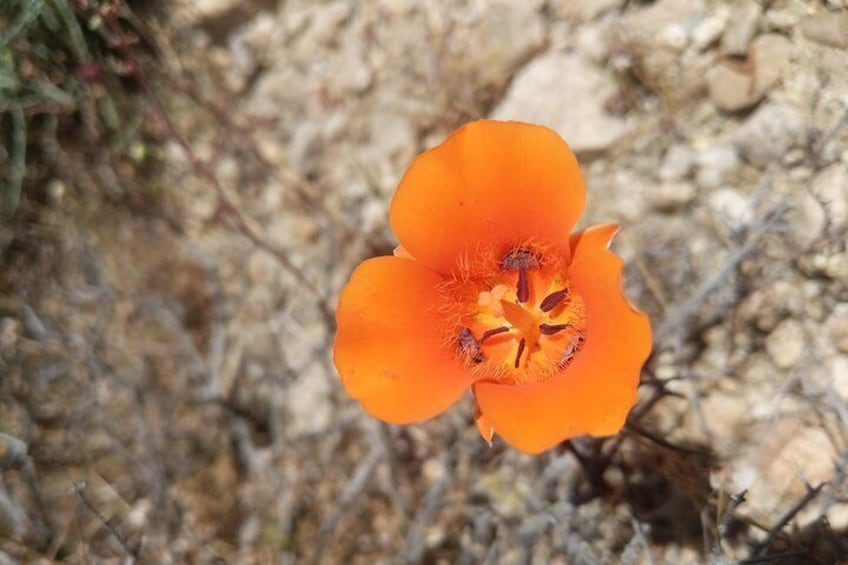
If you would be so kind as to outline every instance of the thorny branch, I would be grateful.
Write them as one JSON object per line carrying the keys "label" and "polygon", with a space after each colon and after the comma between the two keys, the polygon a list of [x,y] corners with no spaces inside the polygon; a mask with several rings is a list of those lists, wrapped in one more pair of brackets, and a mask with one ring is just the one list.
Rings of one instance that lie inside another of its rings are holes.
{"label": "thorny branch", "polygon": [[[715,560],[723,555],[722,544],[734,519],[736,510],[746,501],[747,489],[735,494],[729,496],[729,503],[726,508],[721,508],[720,499],[716,504],[716,518],[719,519],[715,527],[715,537],[711,550],[707,538],[705,541],[705,554],[711,554]],[[706,538],[708,531],[707,525],[710,518],[705,516],[704,523],[704,533]],[[705,514],[709,513],[710,508],[708,507],[703,510]],[[720,496],[724,493],[719,493]]]}
{"label": "thorny branch", "polygon": [[749,558],[755,558],[761,556],[774,542],[777,536],[790,521],[813,500],[816,498],[826,483],[821,483],[814,487],[805,484],[807,490],[804,496],[779,519],[769,531],[764,540],[757,544],[750,553]]}
{"label": "thorny branch", "polygon": [[97,519],[100,524],[105,527],[120,545],[126,554],[131,559],[130,563],[135,562],[139,557],[141,549],[141,543],[137,544],[136,547],[131,547],[127,541],[114,527],[93,505],[85,494],[86,485],[83,483],[74,483],[72,487],[73,491],[82,503]]}
{"label": "thorny branch", "polygon": [[[650,565],[655,565],[655,561],[651,549],[650,543],[644,531],[643,525],[635,518],[631,516],[631,523],[634,533],[632,540],[628,544],[622,557],[622,563],[638,563],[638,556],[634,550],[637,545],[645,557],[645,561]],[[630,549],[630,558],[625,560],[625,555],[628,555],[628,549]]]}

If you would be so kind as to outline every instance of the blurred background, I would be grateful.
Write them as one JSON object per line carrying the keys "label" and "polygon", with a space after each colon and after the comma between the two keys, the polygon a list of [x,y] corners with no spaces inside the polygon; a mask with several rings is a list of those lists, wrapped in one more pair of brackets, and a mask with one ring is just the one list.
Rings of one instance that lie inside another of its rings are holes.
{"label": "blurred background", "polygon": [[[310,0],[1,0],[0,22],[0,562],[169,563],[836,563],[848,555],[848,5],[844,0],[536,0],[518,1]],[[475,432],[471,398],[439,417],[415,426],[388,426],[372,420],[344,392],[330,360],[335,298],[355,265],[396,245],[387,223],[387,202],[409,160],[466,121],[483,117],[526,120],[552,126],[572,145],[590,187],[584,225],[616,221],[624,226],[613,247],[627,261],[627,293],[652,319],[656,341],[628,427],[613,439],[578,438],[537,457],[523,456],[497,440],[490,449]]]}

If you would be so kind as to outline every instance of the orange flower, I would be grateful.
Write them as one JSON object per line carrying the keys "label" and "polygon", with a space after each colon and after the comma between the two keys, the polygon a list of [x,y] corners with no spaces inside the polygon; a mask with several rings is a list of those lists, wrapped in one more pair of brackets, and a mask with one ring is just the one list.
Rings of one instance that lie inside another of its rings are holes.
{"label": "orange flower", "polygon": [[585,203],[585,187],[575,158],[563,140],[549,128],[524,123],[484,121],[465,124],[440,145],[419,155],[401,180],[391,204],[390,222],[401,244],[394,256],[368,259],[355,270],[339,299],[334,361],[347,390],[373,416],[391,423],[411,423],[438,415],[472,386],[477,405],[476,422],[482,436],[490,443],[495,432],[521,451],[537,454],[566,439],[585,434],[600,436],[618,433],[636,400],[640,371],[652,347],[649,319],[630,304],[621,289],[623,261],[607,249],[619,226],[601,225],[570,235]]}

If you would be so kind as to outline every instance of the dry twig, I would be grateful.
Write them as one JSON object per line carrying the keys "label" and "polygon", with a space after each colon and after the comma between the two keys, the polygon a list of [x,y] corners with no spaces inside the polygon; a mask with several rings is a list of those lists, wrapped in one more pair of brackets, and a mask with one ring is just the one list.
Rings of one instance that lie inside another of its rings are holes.
{"label": "dry twig", "polygon": [[124,551],[128,559],[130,564],[138,560],[141,550],[141,542],[132,548],[128,542],[102,514],[96,509],[88,498],[85,493],[86,485],[83,483],[73,483],[72,488],[74,492],[85,507],[95,516],[98,521],[112,536],[119,544]]}

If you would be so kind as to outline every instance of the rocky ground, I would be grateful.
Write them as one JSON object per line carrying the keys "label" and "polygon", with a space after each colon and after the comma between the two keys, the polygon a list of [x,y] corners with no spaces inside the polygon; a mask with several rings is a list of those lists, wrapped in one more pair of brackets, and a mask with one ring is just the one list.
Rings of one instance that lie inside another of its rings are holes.
{"label": "rocky ground", "polygon": [[[842,1],[571,0],[424,2],[409,0],[310,1],[183,0],[138,11],[144,56],[124,55],[139,93],[142,132],[123,162],[95,153],[80,163],[71,138],[55,149],[49,174],[29,174],[27,219],[1,227],[0,320],[0,561],[171,562],[716,563],[834,563],[848,555],[848,5]],[[583,225],[616,221],[624,227],[614,247],[627,260],[627,292],[652,318],[656,344],[628,430],[610,440],[580,439],[539,457],[522,456],[498,441],[489,449],[474,430],[470,398],[436,419],[409,428],[380,425],[345,395],[330,361],[334,300],[356,263],[396,245],[387,223],[387,200],[412,157],[472,118],[532,120],[556,128],[578,154],[590,190]]]}

